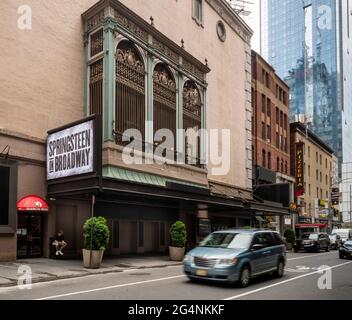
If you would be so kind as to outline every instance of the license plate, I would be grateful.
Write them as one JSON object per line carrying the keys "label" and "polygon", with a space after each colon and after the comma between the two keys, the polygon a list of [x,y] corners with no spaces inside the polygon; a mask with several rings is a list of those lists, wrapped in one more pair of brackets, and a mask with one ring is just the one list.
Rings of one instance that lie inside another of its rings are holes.
{"label": "license plate", "polygon": [[208,274],[209,273],[205,270],[197,270],[196,273],[196,275],[202,277],[206,277]]}

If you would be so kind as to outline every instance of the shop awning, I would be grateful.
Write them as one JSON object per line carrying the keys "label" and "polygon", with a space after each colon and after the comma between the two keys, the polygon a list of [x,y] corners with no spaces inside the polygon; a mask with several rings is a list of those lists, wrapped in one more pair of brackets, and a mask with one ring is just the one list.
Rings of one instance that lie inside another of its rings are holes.
{"label": "shop awning", "polygon": [[23,198],[17,202],[17,211],[22,212],[30,211],[39,212],[47,212],[49,209],[49,207],[45,200],[40,197],[34,195],[30,195]]}

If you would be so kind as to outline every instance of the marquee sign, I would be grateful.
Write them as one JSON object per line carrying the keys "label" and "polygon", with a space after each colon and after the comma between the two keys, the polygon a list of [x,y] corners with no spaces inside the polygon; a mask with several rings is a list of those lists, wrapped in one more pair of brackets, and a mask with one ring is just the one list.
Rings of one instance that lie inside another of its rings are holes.
{"label": "marquee sign", "polygon": [[92,118],[88,118],[88,119],[50,132],[47,141],[47,180],[51,180],[90,173],[95,172],[95,156],[96,142],[95,131],[96,119]]}
{"label": "marquee sign", "polygon": [[296,144],[296,197],[300,197],[304,195],[305,192],[304,187],[304,142],[300,142]]}

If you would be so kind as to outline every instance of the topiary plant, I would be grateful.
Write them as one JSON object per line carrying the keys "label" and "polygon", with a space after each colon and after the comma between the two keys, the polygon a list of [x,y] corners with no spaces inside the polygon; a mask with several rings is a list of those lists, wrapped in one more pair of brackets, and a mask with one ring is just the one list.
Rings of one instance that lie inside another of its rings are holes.
{"label": "topiary plant", "polygon": [[183,248],[186,246],[187,238],[187,234],[186,227],[184,223],[180,221],[178,221],[172,225],[170,229],[170,233],[171,241],[172,246],[175,247]]}
{"label": "topiary plant", "polygon": [[286,229],[288,230],[285,230],[284,234],[285,240],[286,238],[287,243],[293,243],[295,240],[295,234],[294,230],[290,229]]}
{"label": "topiary plant", "polygon": [[244,230],[250,230],[253,228],[250,226],[245,226],[241,228]]}
{"label": "topiary plant", "polygon": [[94,217],[87,220],[84,224],[83,228],[84,248],[88,250],[105,250],[107,245],[109,241],[110,233],[107,223],[107,220],[103,217]]}

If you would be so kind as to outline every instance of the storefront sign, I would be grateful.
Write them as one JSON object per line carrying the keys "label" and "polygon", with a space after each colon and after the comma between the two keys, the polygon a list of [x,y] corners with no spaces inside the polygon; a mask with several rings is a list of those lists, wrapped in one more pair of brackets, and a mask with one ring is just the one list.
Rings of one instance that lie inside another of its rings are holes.
{"label": "storefront sign", "polygon": [[296,197],[300,197],[304,195],[305,192],[304,187],[304,143],[300,142],[296,144]]}
{"label": "storefront sign", "polygon": [[74,125],[74,126],[49,134],[47,142],[47,180],[50,180],[94,172],[94,120],[88,120],[88,121]]}

